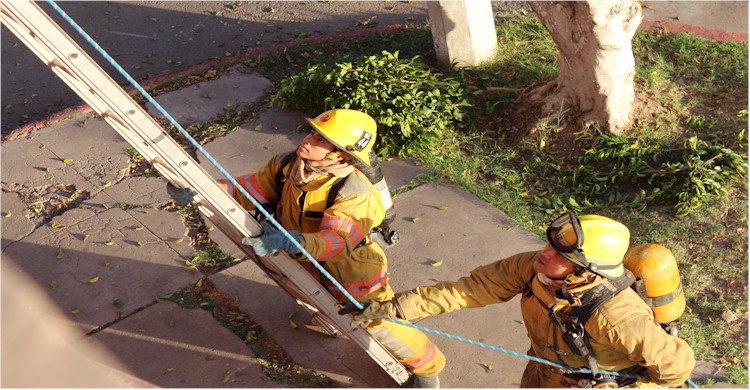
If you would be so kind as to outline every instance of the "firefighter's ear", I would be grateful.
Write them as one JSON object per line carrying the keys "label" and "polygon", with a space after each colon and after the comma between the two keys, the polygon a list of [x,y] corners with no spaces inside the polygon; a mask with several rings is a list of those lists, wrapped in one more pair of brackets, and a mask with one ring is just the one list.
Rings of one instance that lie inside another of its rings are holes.
{"label": "firefighter's ear", "polygon": [[333,160],[340,161],[344,160],[344,154],[337,150],[331,152],[326,155],[324,159],[327,160]]}

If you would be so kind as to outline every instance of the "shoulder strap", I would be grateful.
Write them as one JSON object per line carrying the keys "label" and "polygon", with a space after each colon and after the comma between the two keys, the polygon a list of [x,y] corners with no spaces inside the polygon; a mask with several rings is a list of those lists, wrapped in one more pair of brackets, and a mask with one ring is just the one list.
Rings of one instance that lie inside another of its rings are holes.
{"label": "shoulder strap", "polygon": [[330,189],[328,195],[326,203],[326,209],[330,208],[335,202],[336,197],[341,189],[344,185],[350,175],[346,177],[340,177],[335,180]]}
{"label": "shoulder strap", "polygon": [[281,165],[279,169],[277,170],[275,178],[276,180],[276,185],[277,197],[280,198],[282,193],[284,184],[288,176],[284,174],[284,168],[290,164],[296,156],[296,152],[290,152],[285,155],[279,161]]}
{"label": "shoulder strap", "polygon": [[[361,193],[369,191],[359,176],[355,174],[351,173],[345,177],[338,177],[332,184],[327,196],[325,209],[331,208],[335,202],[336,197],[340,194],[344,197],[348,197],[358,193]],[[307,210],[309,211],[305,211],[305,216],[316,218],[323,218],[323,212],[316,212]]]}
{"label": "shoulder strap", "polygon": [[296,156],[296,152],[290,152],[281,157],[279,161],[281,165],[279,169],[275,172],[275,185],[277,200],[276,204],[265,203],[261,205],[265,210],[272,214],[276,213],[279,199],[280,200],[284,185],[286,181],[287,177],[283,172],[286,167],[291,163]]}
{"label": "shoulder strap", "polygon": [[635,278],[631,271],[625,269],[624,274],[618,278],[614,279],[609,279],[585,293],[581,298],[581,306],[574,307],[570,314],[578,318],[579,322],[584,325],[595,311],[603,304],[618,293],[631,286],[635,282]]}

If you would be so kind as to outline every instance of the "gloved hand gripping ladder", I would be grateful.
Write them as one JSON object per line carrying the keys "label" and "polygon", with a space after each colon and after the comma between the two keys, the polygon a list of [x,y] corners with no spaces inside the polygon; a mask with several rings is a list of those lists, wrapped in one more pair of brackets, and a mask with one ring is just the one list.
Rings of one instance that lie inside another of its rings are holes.
{"label": "gloved hand gripping ladder", "polygon": [[[199,211],[233,241],[239,244],[243,237],[257,236],[263,232],[261,226],[195,162],[183,149],[42,10],[31,1],[14,0],[0,3],[0,20],[12,32],[36,55],[127,141],[169,181],[179,187],[187,187],[194,190]],[[351,316],[338,316],[338,302],[305,270],[285,253],[260,259],[248,248],[238,245],[280,286],[301,303],[319,310],[319,316],[348,337],[367,352],[397,383],[403,384],[410,375],[398,361],[363,329],[350,326]],[[149,95],[110,58],[110,63],[127,78],[148,99]],[[71,20],[72,25],[98,49],[97,45]],[[52,6],[62,13],[54,2],[49,1]],[[169,114],[163,113],[175,123]],[[223,172],[223,168],[215,164]]]}

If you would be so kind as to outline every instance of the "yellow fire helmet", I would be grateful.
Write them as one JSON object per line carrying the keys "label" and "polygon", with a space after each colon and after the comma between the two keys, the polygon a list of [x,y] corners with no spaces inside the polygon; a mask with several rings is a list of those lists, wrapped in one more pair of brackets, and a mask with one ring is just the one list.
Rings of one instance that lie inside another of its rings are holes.
{"label": "yellow fire helmet", "polygon": [[572,262],[608,278],[616,278],[624,274],[623,259],[628,249],[630,236],[629,229],[621,223],[612,219],[603,216],[590,214],[579,217],[573,212],[569,211],[551,223],[547,230],[548,242],[563,256]]}
{"label": "yellow fire helmet", "polygon": [[377,133],[377,126],[375,121],[372,117],[365,113],[360,111],[348,109],[334,109],[322,113],[313,119],[305,118],[321,135],[343,152],[370,166],[369,153],[376,139]]}

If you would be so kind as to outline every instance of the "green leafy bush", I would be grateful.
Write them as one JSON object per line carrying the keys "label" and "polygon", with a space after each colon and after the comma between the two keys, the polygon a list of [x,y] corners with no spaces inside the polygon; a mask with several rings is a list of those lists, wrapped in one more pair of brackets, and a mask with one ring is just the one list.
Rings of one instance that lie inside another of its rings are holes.
{"label": "green leafy bush", "polygon": [[284,106],[290,105],[312,116],[333,108],[349,108],[366,112],[377,121],[379,134],[376,149],[381,157],[394,156],[412,156],[419,152],[437,150],[445,133],[461,122],[463,117],[462,107],[468,106],[465,90],[460,82],[431,71],[418,55],[407,61],[398,58],[398,52],[392,53],[384,51],[379,55],[365,56],[356,61],[343,63],[310,65],[305,71],[294,74],[281,82],[280,88],[271,101]]}
{"label": "green leafy bush", "polygon": [[567,190],[565,196],[559,196],[560,192],[551,191],[534,199],[536,206],[553,213],[568,209],[580,210],[585,207],[604,208],[623,206],[644,209],[650,204],[674,204],[676,216],[683,217],[706,204],[714,196],[725,194],[729,183],[736,179],[744,179],[747,172],[747,157],[721,145],[712,144],[695,136],[678,140],[662,139],[657,142],[599,133],[593,139],[593,144],[582,156],[578,157],[576,165],[549,164],[547,173],[559,178],[556,185]]}

